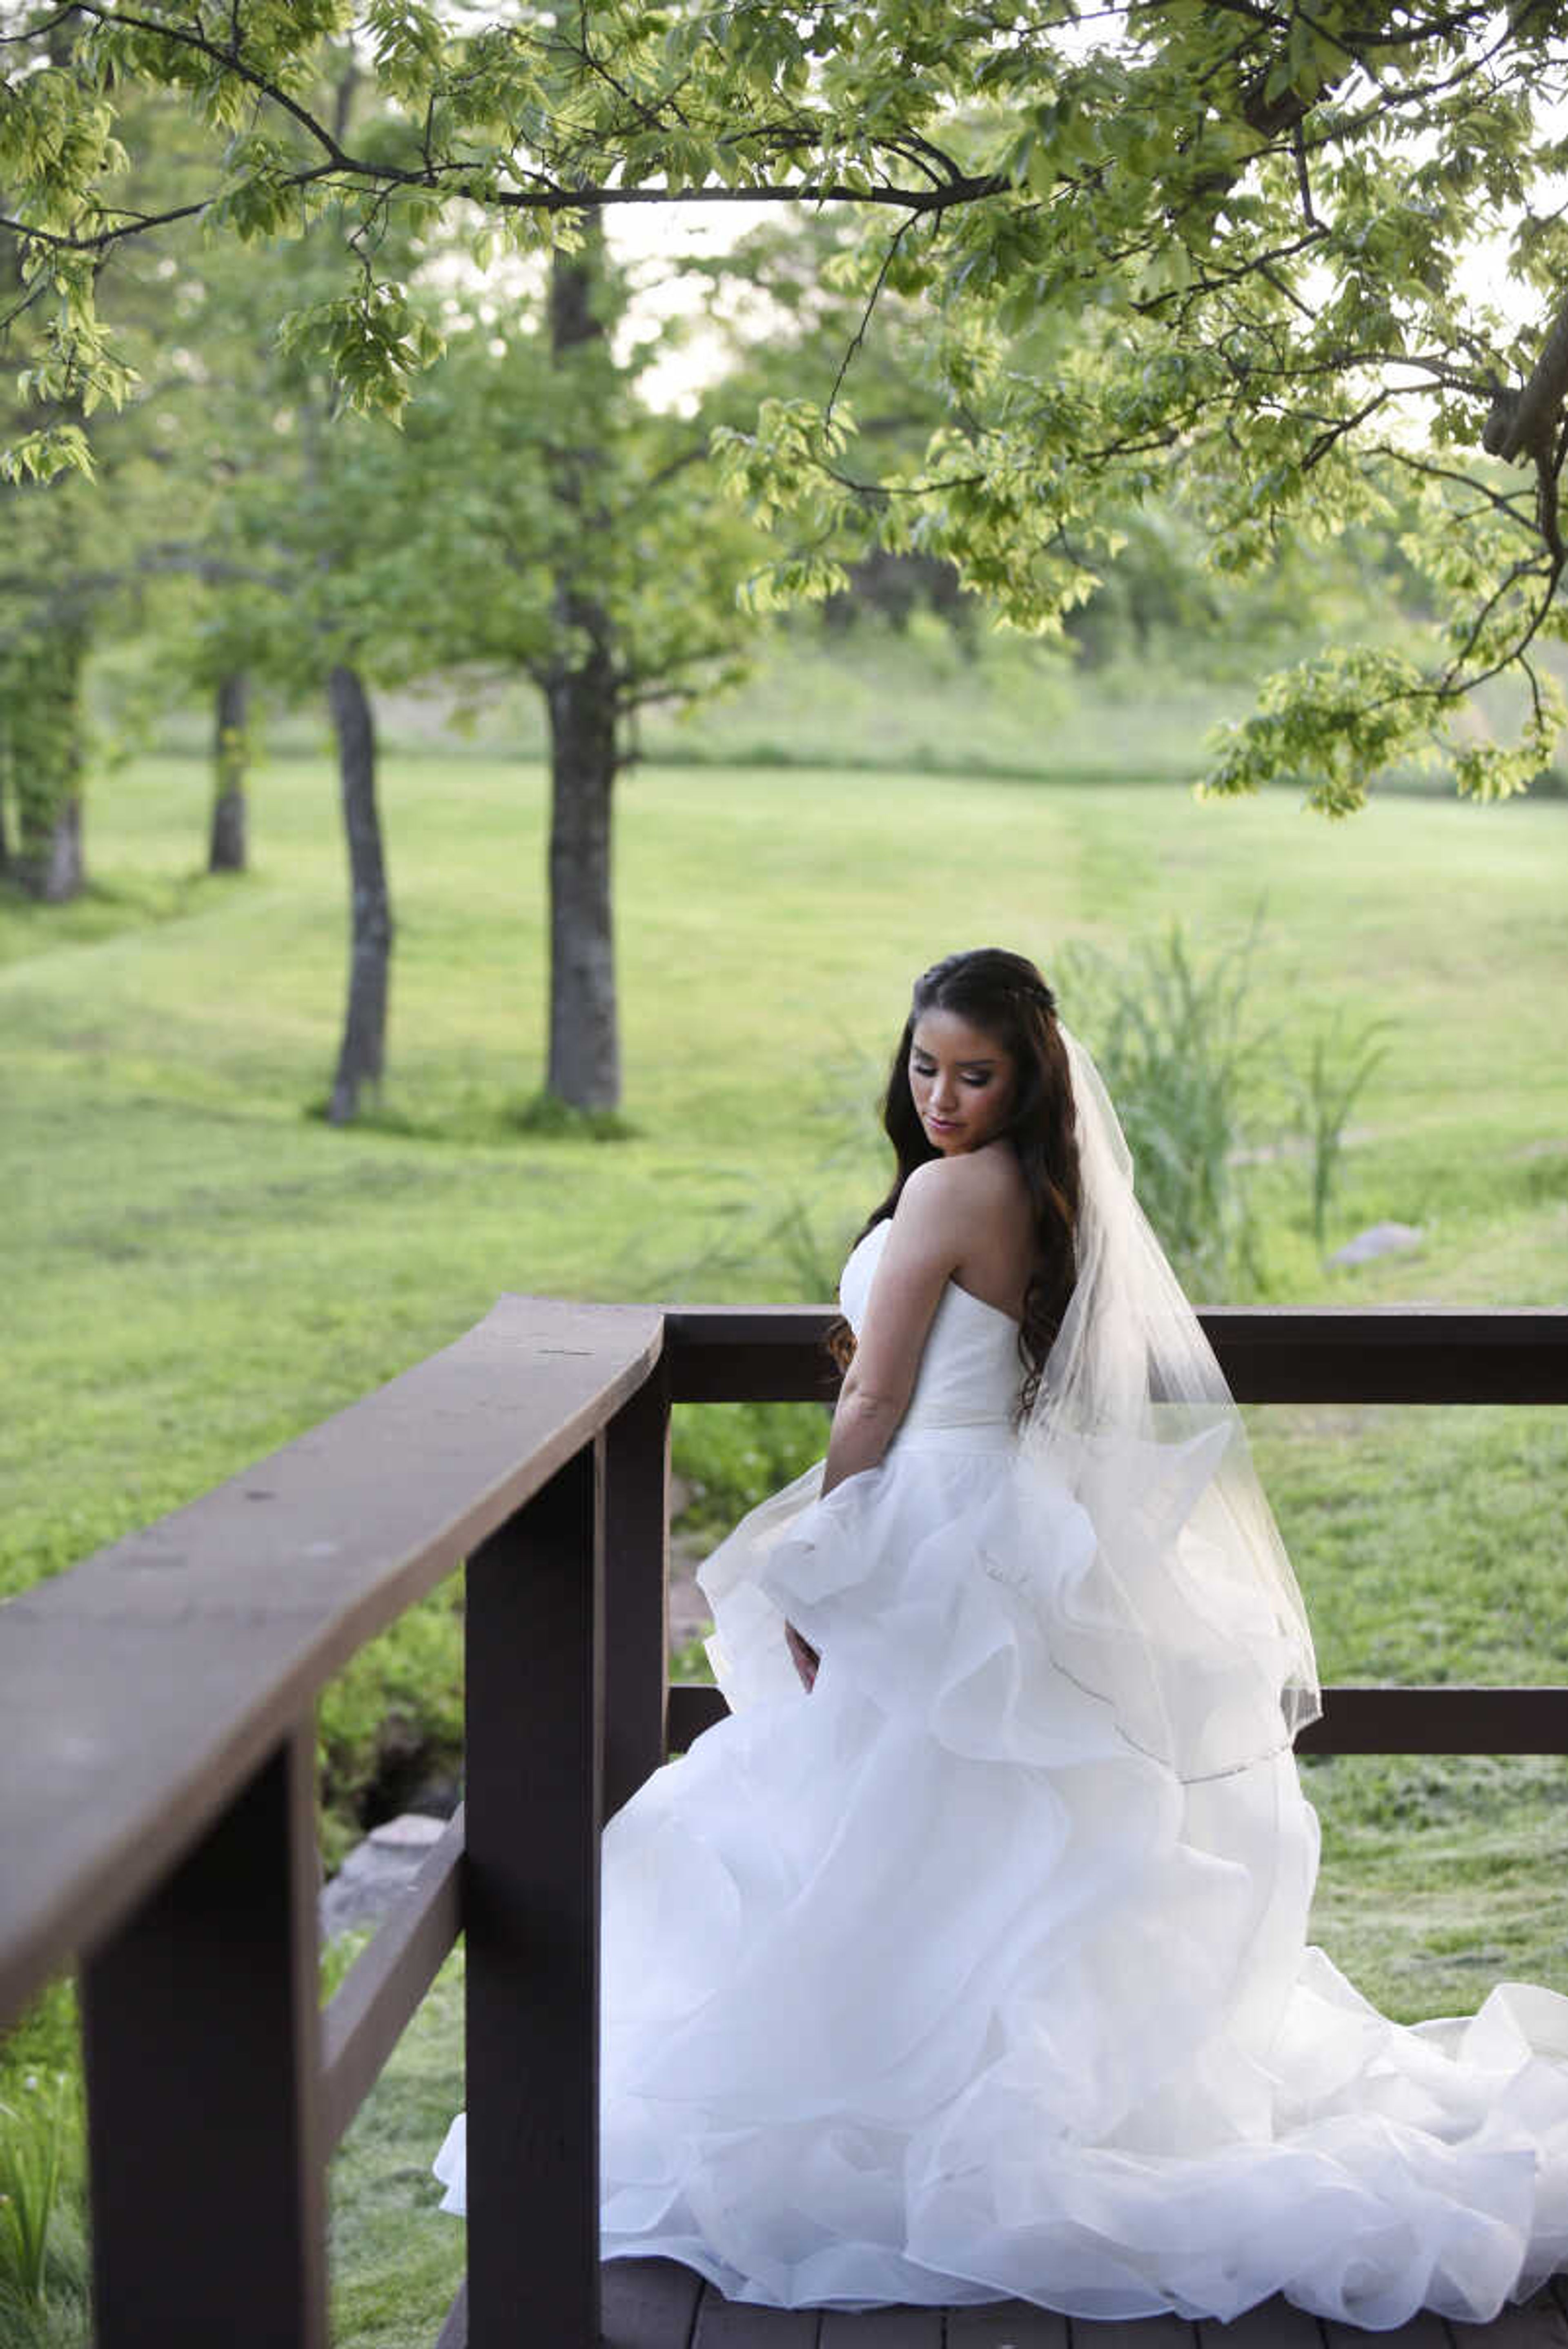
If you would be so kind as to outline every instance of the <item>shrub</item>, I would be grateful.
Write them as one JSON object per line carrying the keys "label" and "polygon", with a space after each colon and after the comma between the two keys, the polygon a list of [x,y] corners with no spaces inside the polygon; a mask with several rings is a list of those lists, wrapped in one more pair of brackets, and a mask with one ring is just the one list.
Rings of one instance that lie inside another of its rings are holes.
{"label": "shrub", "polygon": [[728,1530],[748,1509],[805,1470],[826,1451],[829,1421],[821,1406],[813,1402],[676,1405],[672,1417],[672,1457],[674,1469],[690,1488],[691,1500],[680,1521],[683,1530],[719,1534]]}

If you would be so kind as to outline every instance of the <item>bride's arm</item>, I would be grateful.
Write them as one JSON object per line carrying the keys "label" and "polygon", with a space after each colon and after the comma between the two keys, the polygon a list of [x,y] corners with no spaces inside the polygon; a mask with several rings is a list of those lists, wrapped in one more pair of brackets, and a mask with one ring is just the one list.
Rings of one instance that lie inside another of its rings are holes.
{"label": "bride's arm", "polygon": [[857,1347],[836,1406],[821,1489],[824,1495],[847,1477],[878,1464],[909,1403],[926,1340],[946,1282],[961,1259],[973,1204],[962,1161],[937,1160],[917,1168],[905,1185],[874,1277]]}
{"label": "bride's arm", "polygon": [[[820,1490],[824,1495],[850,1475],[878,1464],[909,1402],[927,1337],[946,1282],[961,1259],[964,1236],[976,1206],[971,1177],[959,1161],[940,1160],[920,1166],[906,1181],[873,1280],[855,1354],[837,1399]],[[786,1619],[785,1640],[805,1688],[812,1690],[819,1661],[818,1653]]]}

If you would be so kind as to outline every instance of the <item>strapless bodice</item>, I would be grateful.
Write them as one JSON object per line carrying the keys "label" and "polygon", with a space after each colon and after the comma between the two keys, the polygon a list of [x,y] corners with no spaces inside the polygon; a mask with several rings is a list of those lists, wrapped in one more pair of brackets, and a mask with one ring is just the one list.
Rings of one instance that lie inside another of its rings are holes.
{"label": "strapless bodice", "polygon": [[[941,1440],[941,1431],[962,1431],[951,1440],[1002,1446],[1013,1441],[1012,1413],[1023,1375],[1016,1320],[948,1280],[927,1338],[913,1394],[897,1433],[897,1442]],[[891,1223],[886,1217],[863,1237],[844,1266],[839,1292],[843,1312],[858,1336],[875,1271]]]}

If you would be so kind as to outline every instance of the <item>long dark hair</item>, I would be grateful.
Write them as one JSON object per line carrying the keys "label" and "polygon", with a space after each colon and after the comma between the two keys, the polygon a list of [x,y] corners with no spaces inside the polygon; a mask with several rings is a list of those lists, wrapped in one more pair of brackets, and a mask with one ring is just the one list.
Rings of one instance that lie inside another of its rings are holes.
{"label": "long dark hair", "polygon": [[[890,1189],[867,1217],[857,1240],[895,1211],[906,1180],[917,1166],[941,1154],[927,1135],[915,1106],[908,1074],[913,1030],[920,1017],[935,1009],[955,1013],[992,1039],[1013,1060],[1015,1092],[1009,1116],[1000,1131],[1015,1151],[1031,1200],[1038,1263],[1026,1289],[1018,1340],[1023,1376],[1018,1408],[1021,1420],[1033,1405],[1044,1363],[1072,1294],[1075,1274],[1075,1239],[1080,1206],[1079,1162],[1069,1063],[1055,1016],[1055,998],[1036,966],[1024,957],[992,947],[949,955],[915,981],[910,1009],[891,1062],[881,1118],[895,1151],[898,1168]],[[842,1369],[853,1356],[853,1334],[842,1318],[827,1332],[828,1348]]]}

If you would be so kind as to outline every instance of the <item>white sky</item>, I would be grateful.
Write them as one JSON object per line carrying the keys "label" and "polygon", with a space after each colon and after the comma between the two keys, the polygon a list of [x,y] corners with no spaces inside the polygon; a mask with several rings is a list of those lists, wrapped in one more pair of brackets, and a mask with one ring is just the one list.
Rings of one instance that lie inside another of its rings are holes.
{"label": "white sky", "polygon": [[[606,236],[611,251],[624,264],[636,264],[646,282],[628,312],[634,334],[638,319],[659,320],[682,316],[697,320],[705,308],[709,292],[702,279],[682,275],[680,263],[686,255],[709,257],[725,251],[759,222],[778,212],[778,204],[732,202],[615,205],[606,208]],[[641,378],[642,396],[656,409],[680,410],[694,406],[696,390],[718,367],[718,337],[697,328],[685,345],[653,362]],[[662,263],[669,274],[661,276],[656,264]]]}

